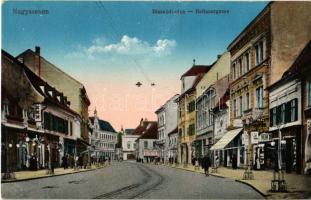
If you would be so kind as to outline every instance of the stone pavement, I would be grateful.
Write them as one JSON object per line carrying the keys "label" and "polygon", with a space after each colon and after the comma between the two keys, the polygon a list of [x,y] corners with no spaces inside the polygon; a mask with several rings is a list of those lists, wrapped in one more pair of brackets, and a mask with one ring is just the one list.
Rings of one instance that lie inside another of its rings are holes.
{"label": "stone pavement", "polygon": [[[44,178],[54,176],[58,176],[62,175],[71,174],[75,173],[84,172],[97,169],[100,168],[105,167],[108,164],[103,165],[97,165],[99,166],[92,165],[91,168],[83,169],[77,169],[69,168],[65,170],[63,169],[65,168],[55,168],[54,171],[54,175],[48,174],[48,170],[46,169],[34,171],[18,171],[14,173],[15,175],[15,179],[5,180],[2,179],[1,181],[4,182],[8,182],[23,181],[36,179],[40,178]],[[2,172],[1,177],[3,176],[3,173]]]}
{"label": "stone pavement", "polygon": [[[267,198],[275,199],[288,198],[294,199],[309,198],[311,197],[311,178],[310,176],[294,174],[285,174],[285,178],[287,183],[287,188],[288,192],[284,193],[274,193],[270,191],[271,187],[271,181],[273,177],[272,171],[253,171],[254,176],[254,180],[242,180],[243,178],[244,169],[238,169],[234,170],[230,168],[220,167],[217,169],[217,173],[210,173],[210,175],[215,176],[232,179],[236,181],[244,183],[250,186],[255,189]],[[196,170],[194,166],[190,165],[186,168],[181,165],[177,166],[173,165],[168,165],[168,166],[180,169],[191,171],[195,171],[199,173],[204,173],[204,171],[201,167]]]}

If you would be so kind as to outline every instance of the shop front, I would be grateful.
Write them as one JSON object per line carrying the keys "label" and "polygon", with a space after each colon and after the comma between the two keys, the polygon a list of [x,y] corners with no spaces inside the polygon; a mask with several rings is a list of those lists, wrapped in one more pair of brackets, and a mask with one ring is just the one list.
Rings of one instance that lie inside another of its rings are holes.
{"label": "shop front", "polygon": [[225,133],[223,137],[210,148],[210,151],[213,152],[214,158],[218,157],[219,161],[219,163],[221,166],[237,168],[243,166],[245,162],[245,158],[246,154],[245,148],[242,144],[242,128],[238,128],[238,129],[231,130]]}

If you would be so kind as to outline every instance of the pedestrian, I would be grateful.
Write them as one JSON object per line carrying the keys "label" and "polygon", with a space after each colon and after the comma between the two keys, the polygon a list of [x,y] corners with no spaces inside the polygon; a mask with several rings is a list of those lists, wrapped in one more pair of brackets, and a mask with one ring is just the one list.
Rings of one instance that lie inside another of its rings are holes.
{"label": "pedestrian", "polygon": [[192,165],[195,166],[195,160],[196,160],[194,156],[191,161]]}
{"label": "pedestrian", "polygon": [[108,157],[108,163],[110,166],[111,162],[111,157]]}
{"label": "pedestrian", "polygon": [[204,170],[205,175],[208,176],[209,176],[209,168],[211,164],[210,158],[206,155],[205,156],[202,160],[202,167]]}
{"label": "pedestrian", "polygon": [[237,158],[235,154],[233,154],[232,159],[232,169],[237,169]]}
{"label": "pedestrian", "polygon": [[218,168],[219,164],[219,158],[216,154],[215,159],[215,167]]}
{"label": "pedestrian", "polygon": [[84,169],[86,169],[88,162],[88,157],[85,153],[83,156],[83,163]]}
{"label": "pedestrian", "polygon": [[64,155],[62,158],[62,165],[65,171],[66,168],[67,170],[67,155]]}

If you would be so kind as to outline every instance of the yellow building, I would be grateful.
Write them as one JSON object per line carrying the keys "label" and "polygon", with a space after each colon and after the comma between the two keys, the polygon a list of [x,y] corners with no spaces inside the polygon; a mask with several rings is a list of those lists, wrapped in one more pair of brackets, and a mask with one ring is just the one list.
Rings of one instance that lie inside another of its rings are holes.
{"label": "yellow building", "polygon": [[202,78],[205,73],[210,69],[210,66],[196,65],[194,64],[188,71],[181,76],[181,82],[182,84],[180,97],[177,99],[179,112],[178,113],[178,122],[179,142],[178,153],[179,151],[178,159],[179,163],[187,164],[191,163],[191,159],[194,157],[193,152],[194,152],[193,143],[195,139],[195,130],[196,114],[195,110],[196,106],[195,101],[196,103],[196,86]]}

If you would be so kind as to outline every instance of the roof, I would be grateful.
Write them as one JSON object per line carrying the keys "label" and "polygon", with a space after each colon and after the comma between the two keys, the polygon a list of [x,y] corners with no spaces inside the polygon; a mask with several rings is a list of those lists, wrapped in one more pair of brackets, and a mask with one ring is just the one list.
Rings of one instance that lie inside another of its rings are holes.
{"label": "roof", "polygon": [[179,94],[175,94],[175,95],[170,98],[170,99],[165,102],[165,104],[164,104],[154,112],[157,114],[162,111],[164,110],[165,106],[169,101],[174,100],[175,101],[179,96]]}
{"label": "roof", "polygon": [[151,121],[145,121],[147,125],[142,133],[144,133],[137,139],[157,139],[157,133],[158,135],[157,126],[157,122]]}
{"label": "roof", "polygon": [[[98,119],[99,126],[100,130],[105,131],[116,133],[116,131],[115,130],[109,122],[104,120]],[[93,122],[94,124],[94,118],[96,117],[89,117],[90,120],[92,124]]]}
{"label": "roof", "polygon": [[168,133],[168,135],[172,135],[173,134],[178,133],[178,127],[176,127],[176,128],[172,130],[172,131]]}
{"label": "roof", "polygon": [[[38,93],[44,97],[44,102],[53,104],[75,115],[80,115],[74,111],[68,106],[71,102],[67,101],[67,97],[63,95],[63,93],[57,90],[42,79],[33,72],[26,66],[24,64],[20,62],[14,57],[5,51],[3,49],[1,54],[7,57],[21,67],[24,71],[26,75],[30,82]],[[44,87],[43,89],[40,87]]]}
{"label": "roof", "polygon": [[181,78],[187,76],[197,76],[198,74],[207,73],[210,69],[212,65],[193,65],[190,69],[181,76]]}
{"label": "roof", "polygon": [[263,16],[265,12],[266,12],[273,2],[269,2],[261,12],[247,25],[233,41],[228,45],[227,49],[230,51],[231,48],[240,41],[242,37],[244,37],[245,34],[258,19],[259,21],[259,18]]}
{"label": "roof", "polygon": [[204,76],[204,74],[200,74],[198,75],[197,75],[195,80],[191,88],[190,88],[181,94],[176,100],[177,101],[178,101],[185,96],[185,95],[190,93],[196,89],[196,87],[200,81]]}
{"label": "roof", "polygon": [[[68,77],[72,80],[81,85],[81,91],[83,95],[83,97],[81,98],[85,99],[86,102],[89,106],[91,102],[90,101],[86,91],[82,83],[77,80],[62,70],[57,67],[53,64],[40,55],[40,59],[41,59],[47,63],[51,65],[57,70],[63,74]],[[35,52],[33,50],[29,49],[26,50],[18,55],[17,57],[16,55],[16,59],[20,57],[22,57],[27,54],[29,53],[30,54],[35,55]]]}
{"label": "roof", "polygon": [[304,72],[302,69],[302,67],[306,65],[311,63],[311,41],[309,41],[309,42],[300,53],[292,65],[288,70],[283,73],[282,78],[273,84],[268,87],[267,86],[267,90],[270,90],[283,84],[288,82],[289,81],[294,79],[299,75]]}
{"label": "roof", "polygon": [[224,109],[228,107],[226,103],[226,102],[230,100],[230,89],[228,88],[225,93],[219,100],[214,107],[214,112],[220,110],[220,109]]}
{"label": "roof", "polygon": [[126,135],[132,135],[134,130],[135,129],[125,129],[124,132]]}

